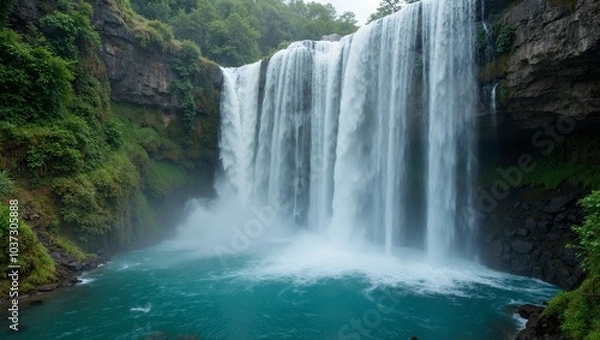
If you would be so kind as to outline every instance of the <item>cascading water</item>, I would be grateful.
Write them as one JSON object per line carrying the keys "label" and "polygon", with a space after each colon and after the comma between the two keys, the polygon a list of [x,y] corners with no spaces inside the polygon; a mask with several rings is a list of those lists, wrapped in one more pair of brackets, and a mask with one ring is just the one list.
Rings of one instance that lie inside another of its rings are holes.
{"label": "cascading water", "polygon": [[493,117],[494,123],[496,123],[497,117],[497,89],[500,84],[501,83],[497,83],[492,87],[490,104],[491,108],[491,112]]}
{"label": "cascading water", "polygon": [[221,163],[226,176],[225,180],[227,184],[232,186],[242,201],[247,203],[252,193],[254,151],[256,143],[255,132],[257,123],[258,105],[257,101],[259,86],[258,80],[260,73],[261,62],[234,69],[223,69],[224,83],[223,100],[221,104],[221,127],[219,143]]}
{"label": "cascading water", "polygon": [[[334,242],[348,244],[366,241],[382,244],[389,255],[396,246],[424,247],[432,260],[439,261],[455,253],[458,245],[464,245],[475,225],[474,218],[461,214],[459,210],[471,207],[476,162],[474,113],[476,97],[474,42],[475,0],[423,0],[406,7],[393,15],[361,28],[357,33],[338,42],[298,42],[275,54],[269,61],[266,71],[263,98],[258,98],[260,64],[225,70],[222,110],[221,151],[225,178],[238,193],[254,204],[267,204],[296,225],[326,235]],[[421,239],[406,237],[415,229],[421,230]],[[423,209],[412,209],[419,204]]]}
{"label": "cascading water", "polygon": [[475,81],[474,34],[473,27],[475,6],[473,1],[458,1],[432,1],[423,3],[423,7],[432,7],[426,11],[433,13],[424,24],[424,36],[432,40],[426,45],[429,49],[429,91],[428,112],[429,116],[428,149],[427,222],[427,252],[432,260],[439,261],[454,252],[456,228],[473,229],[472,221],[465,221],[460,213],[459,184],[460,170],[467,190],[463,192],[468,205],[472,194],[468,184],[474,175],[473,170],[474,121],[476,85]]}

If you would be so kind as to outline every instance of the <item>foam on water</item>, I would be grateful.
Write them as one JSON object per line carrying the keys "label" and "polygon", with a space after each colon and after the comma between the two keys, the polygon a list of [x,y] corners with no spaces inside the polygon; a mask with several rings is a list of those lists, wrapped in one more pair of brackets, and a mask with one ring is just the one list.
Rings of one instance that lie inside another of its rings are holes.
{"label": "foam on water", "polygon": [[138,312],[147,313],[151,311],[152,307],[152,305],[150,304],[145,305],[147,306],[141,307],[133,307],[129,310],[132,312]]}
{"label": "foam on water", "polygon": [[91,278],[85,277],[85,274],[81,275],[83,276],[78,277],[78,281],[79,280],[81,281],[77,284],[80,285],[86,285],[91,283],[97,280],[95,278]]}
{"label": "foam on water", "polygon": [[[356,278],[366,282],[369,287],[392,287],[416,294],[435,294],[468,297],[478,297],[478,288],[489,287],[507,291],[524,292],[531,296],[546,296],[554,291],[554,287],[532,279],[510,275],[493,271],[471,261],[456,259],[443,265],[432,263],[424,252],[408,248],[394,248],[391,255],[377,244],[363,243],[359,245],[345,246],[331,240],[320,233],[305,232],[285,238],[264,238],[260,247],[249,247],[246,251],[234,254],[218,254],[194,251],[194,256],[205,257],[217,257],[223,262],[228,262],[228,256],[243,256],[242,262],[232,268],[224,268],[223,274],[215,278],[231,278],[255,284],[267,281],[283,281],[297,286],[313,285],[321,281]],[[190,244],[173,242],[170,246],[175,248],[179,245],[191,250]]]}

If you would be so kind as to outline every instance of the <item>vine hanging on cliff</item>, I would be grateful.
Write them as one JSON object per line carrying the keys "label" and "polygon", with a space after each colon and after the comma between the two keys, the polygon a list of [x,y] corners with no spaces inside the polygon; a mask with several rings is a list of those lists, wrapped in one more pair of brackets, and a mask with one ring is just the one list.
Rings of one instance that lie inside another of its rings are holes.
{"label": "vine hanging on cliff", "polygon": [[190,41],[182,41],[180,50],[175,55],[172,65],[173,70],[180,79],[172,83],[172,88],[179,97],[181,102],[183,115],[183,122],[184,126],[188,131],[193,129],[193,124],[196,113],[196,107],[193,90],[193,79],[198,76],[201,71],[199,63],[201,52],[198,46],[194,43]]}

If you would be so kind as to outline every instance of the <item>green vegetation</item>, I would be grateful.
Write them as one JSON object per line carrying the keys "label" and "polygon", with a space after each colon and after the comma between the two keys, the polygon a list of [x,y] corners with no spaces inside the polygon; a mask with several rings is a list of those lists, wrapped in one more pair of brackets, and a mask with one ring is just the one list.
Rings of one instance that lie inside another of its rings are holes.
{"label": "green vegetation", "polygon": [[[39,5],[41,19],[17,30],[8,25],[8,21],[0,21],[0,178],[0,199],[18,198],[21,206],[36,212],[43,224],[34,231],[23,223],[22,228],[26,276],[22,289],[26,291],[54,279],[54,263],[36,236],[36,231],[46,235],[44,239],[84,262],[94,256],[85,251],[110,248],[121,248],[149,239],[158,234],[156,210],[176,189],[201,183],[197,171],[214,159],[218,129],[219,94],[207,76],[209,62],[202,60],[197,46],[190,42],[179,42],[174,39],[171,26],[157,20],[147,20],[131,11],[126,0],[115,0],[113,7],[120,9],[140,42],[150,48],[168,51],[179,79],[182,102],[188,101],[182,118],[178,113],[110,104],[106,69],[95,53],[100,40],[90,21],[92,10],[89,2],[59,0],[51,6]],[[6,7],[2,4],[0,15],[8,16]],[[0,284],[5,287],[6,277]]]}
{"label": "green vegetation", "polygon": [[501,26],[495,28],[494,32],[499,32],[495,34],[496,40],[496,44],[495,48],[497,56],[502,54],[511,52],[515,36],[515,33],[513,28],[506,24],[499,25]]}
{"label": "green vegetation", "polygon": [[94,258],[97,256],[94,254],[88,253],[84,251],[76,244],[63,236],[53,235],[52,242],[59,248],[65,251],[69,254],[73,256],[80,261],[86,261]]}
{"label": "green vegetation", "polygon": [[17,0],[6,0],[1,2],[0,3],[0,25],[4,25],[7,21],[11,13],[13,8],[16,1]]}
{"label": "green vegetation", "polygon": [[[255,1],[233,0],[132,0],[115,0],[143,42],[155,41],[159,46],[165,46],[173,37],[194,42],[200,49],[205,57],[225,66],[237,66],[256,61],[278,49],[282,42],[308,39],[318,40],[324,35],[336,33],[342,35],[353,33],[357,29],[355,15],[349,11],[338,15],[333,5],[299,0],[286,1],[280,0],[267,0]],[[135,15],[134,11],[153,21],[145,21]],[[170,27],[159,25],[159,22],[167,23]]]}
{"label": "green vegetation", "polygon": [[8,172],[4,170],[0,171],[0,198],[3,198],[12,193],[15,189],[15,184],[13,180]]}
{"label": "green vegetation", "polygon": [[21,37],[15,32],[9,29],[0,27],[0,121],[22,124],[34,121],[55,119],[64,115],[66,102],[71,91],[70,83],[73,78],[68,62],[53,54],[43,46],[33,46],[22,41]]}
{"label": "green vegetation", "polygon": [[525,174],[523,180],[525,184],[536,186],[541,185],[548,189],[554,189],[564,183],[568,183],[572,185],[581,186],[594,190],[600,190],[600,170],[597,165],[597,160],[600,156],[599,151],[596,146],[599,141],[597,136],[591,135],[571,136],[566,136],[564,141],[555,144],[549,155],[542,158],[536,161],[536,166],[533,171]]}
{"label": "green vegetation", "polygon": [[580,340],[595,340],[600,339],[600,191],[595,191],[580,201],[587,215],[582,225],[573,228],[579,238],[579,243],[576,247],[579,251],[579,255],[583,260],[583,267],[588,277],[577,290],[569,292],[561,292],[552,299],[542,315],[546,317],[557,316],[561,323],[561,331],[567,339]]}
{"label": "green vegetation", "polygon": [[90,19],[92,12],[91,4],[81,1],[59,0],[58,3],[58,8],[44,16],[41,20],[41,29],[47,39],[50,50],[59,56],[67,60],[77,60],[84,49],[90,47],[94,47],[98,45],[100,41],[99,36],[92,26]]}
{"label": "green vegetation", "polygon": [[180,49],[176,54],[173,63],[172,68],[180,79],[176,81],[171,85],[180,98],[183,108],[183,123],[185,128],[189,130],[193,129],[193,124],[196,113],[196,106],[193,92],[194,88],[193,84],[193,80],[199,76],[201,72],[200,65],[200,59],[201,53],[199,48],[191,41],[183,41]]}
{"label": "green vegetation", "polygon": [[[18,262],[21,267],[19,273],[20,291],[26,291],[31,289],[36,286],[42,285],[47,283],[54,278],[55,272],[55,266],[53,261],[50,257],[46,248],[40,243],[35,234],[30,227],[20,219],[18,225],[19,253]],[[10,227],[9,222],[9,207],[2,203],[0,205],[0,238],[5,249],[8,249],[7,242],[9,238]],[[7,272],[6,268],[10,263],[10,257],[5,250],[0,253],[0,267],[3,268],[3,272]],[[3,296],[7,296],[10,282],[6,280],[0,281],[0,292]]]}

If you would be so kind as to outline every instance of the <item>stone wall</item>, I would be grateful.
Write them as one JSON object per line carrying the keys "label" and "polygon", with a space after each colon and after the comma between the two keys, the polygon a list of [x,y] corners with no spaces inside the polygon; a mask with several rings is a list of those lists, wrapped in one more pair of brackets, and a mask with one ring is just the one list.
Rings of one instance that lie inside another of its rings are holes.
{"label": "stone wall", "polygon": [[480,238],[482,262],[492,268],[505,272],[537,278],[560,286],[566,289],[575,288],[585,276],[580,268],[576,250],[567,246],[576,242],[576,236],[571,229],[572,226],[581,224],[584,214],[577,201],[589,192],[584,189],[564,186],[555,190],[546,190],[542,188],[521,187],[515,190],[505,200],[501,201],[495,210],[483,219]]}

